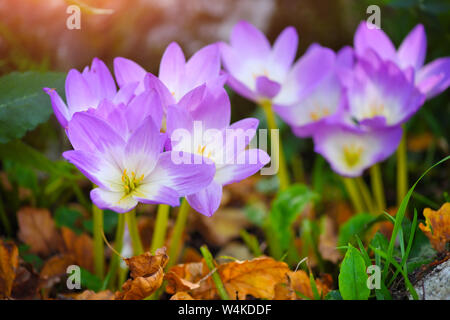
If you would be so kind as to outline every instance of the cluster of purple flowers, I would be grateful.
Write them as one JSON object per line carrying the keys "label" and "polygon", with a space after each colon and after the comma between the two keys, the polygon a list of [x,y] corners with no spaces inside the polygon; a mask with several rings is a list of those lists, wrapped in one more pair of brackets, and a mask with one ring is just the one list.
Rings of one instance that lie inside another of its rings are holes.
{"label": "cluster of purple flowers", "polygon": [[438,59],[424,66],[426,50],[426,35],[422,25],[417,25],[404,40],[397,52],[390,40],[383,31],[362,21],[355,34],[354,48],[344,47],[338,53],[314,43],[297,62],[293,63],[297,48],[298,38],[294,28],[288,27],[280,34],[272,48],[264,35],[250,23],[242,22],[235,26],[231,36],[231,44],[221,44],[224,64],[230,74],[229,85],[242,95],[258,103],[269,102],[280,117],[292,127],[293,133],[300,137],[312,137],[315,145],[315,151],[323,155],[337,173],[351,177],[359,176],[367,168],[387,158],[397,149],[402,136],[402,125],[422,106],[425,100],[433,97],[446,89],[450,84],[450,57]]}
{"label": "cluster of purple flowers", "polygon": [[[55,115],[64,128],[74,150],[64,152],[63,156],[74,165],[97,186],[91,192],[91,199],[100,209],[109,209],[122,213],[130,211],[139,203],[178,205],[180,197],[186,197],[191,206],[201,213],[210,216],[218,209],[222,196],[222,186],[245,179],[259,170],[271,160],[265,151],[257,149],[246,149],[249,139],[243,144],[236,144],[228,139],[212,141],[203,138],[193,142],[198,145],[187,147],[184,141],[172,141],[172,133],[179,129],[193,132],[196,120],[206,129],[214,129],[218,131],[237,131],[234,137],[244,133],[254,136],[258,126],[258,120],[249,118],[230,125],[231,106],[224,86],[227,76],[221,73],[220,47],[216,44],[200,49],[187,63],[181,48],[174,42],[167,47],[162,59],[158,77],[148,72],[132,61],[124,58],[116,58],[114,62],[115,79],[101,59],[94,59],[90,68],[86,67],[82,73],[73,69],[67,74],[65,91],[67,99],[67,106],[56,91],[48,88],[43,89],[50,95]],[[226,163],[214,161],[225,149],[232,160]],[[173,160],[180,158],[187,160],[178,163]]]}
{"label": "cluster of purple flowers", "polygon": [[[222,196],[222,186],[239,181],[257,172],[271,160],[264,150],[246,148],[258,128],[258,121],[252,118],[244,119],[230,125],[231,104],[223,85],[227,84],[241,95],[260,104],[270,104],[278,115],[291,126],[294,133],[300,137],[313,137],[316,152],[324,156],[336,172],[344,176],[359,176],[367,168],[391,155],[396,149],[402,137],[402,125],[423,105],[424,101],[444,91],[450,84],[450,57],[438,59],[424,66],[427,39],[422,25],[415,27],[396,51],[391,41],[381,30],[362,22],[356,31],[353,48],[345,47],[336,53],[317,44],[311,45],[305,54],[294,64],[299,38],[294,28],[288,27],[278,37],[272,47],[263,33],[247,22],[241,21],[233,29],[229,44],[218,43],[207,46],[197,52],[187,62],[180,47],[175,43],[170,44],[162,57],[158,76],[149,73],[133,61],[117,57],[114,62],[115,80],[103,62],[97,59],[81,73],[71,69],[66,80],[67,106],[54,90],[46,88],[46,92],[50,95],[55,115],[66,131],[74,150],[65,152],[64,156],[89,178],[98,187],[91,191],[91,199],[99,208],[125,212],[135,207],[138,202],[178,205],[180,197],[185,197],[192,207],[203,214],[210,216],[218,209]],[[205,130],[214,129],[219,132],[235,132],[232,138],[245,133],[245,143],[236,145],[233,139],[171,139],[180,128],[189,133],[195,132],[196,122]],[[234,161],[224,163],[218,160],[225,154]],[[192,161],[175,163],[173,159],[181,156]],[[225,70],[221,71],[221,60]]]}

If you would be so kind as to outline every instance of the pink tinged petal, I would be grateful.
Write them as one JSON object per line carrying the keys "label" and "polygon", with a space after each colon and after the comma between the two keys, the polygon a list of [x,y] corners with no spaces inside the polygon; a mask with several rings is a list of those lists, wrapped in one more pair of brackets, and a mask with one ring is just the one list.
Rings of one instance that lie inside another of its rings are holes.
{"label": "pink tinged petal", "polygon": [[216,182],[212,182],[209,186],[198,192],[197,193],[186,196],[186,199],[192,208],[198,212],[206,216],[211,217],[217,210],[219,208],[222,197],[222,185]]}
{"label": "pink tinged petal", "polygon": [[219,76],[220,68],[220,50],[218,44],[213,44],[204,47],[195,53],[189,60],[186,64],[186,81],[187,83],[185,89],[190,90],[193,88],[205,83]]}
{"label": "pink tinged petal", "polygon": [[47,88],[42,89],[50,96],[52,107],[55,115],[62,127],[66,128],[70,119],[68,108],[55,89]]}
{"label": "pink tinged petal", "polygon": [[145,89],[148,90],[156,90],[156,91],[159,95],[161,100],[164,112],[166,112],[168,106],[176,103],[174,96],[171,93],[164,83],[157,77],[150,73],[148,73],[145,77],[144,81]]}
{"label": "pink tinged petal", "polygon": [[250,150],[245,150],[239,153],[235,160],[235,164],[229,164],[217,169],[214,181],[220,184],[224,185],[241,181],[254,174],[257,172],[268,163],[270,162],[270,158],[268,154],[264,151],[259,149],[248,149]]}
{"label": "pink tinged petal", "polygon": [[402,129],[400,126],[388,128],[375,128],[369,131],[364,131],[354,128],[347,127],[339,125],[329,125],[323,127],[315,133],[314,138],[315,152],[321,154],[329,163],[335,172],[343,176],[352,177],[360,176],[364,170],[376,163],[385,160],[395,151],[399,144],[402,136]]}
{"label": "pink tinged petal", "polygon": [[159,79],[172,91],[174,92],[179,91],[182,79],[186,76],[185,69],[185,57],[180,46],[176,42],[172,42],[166,49],[161,60],[159,72]]}
{"label": "pink tinged petal", "polygon": [[260,97],[265,98],[271,99],[273,98],[280,92],[281,86],[279,83],[271,80],[265,76],[261,76],[256,79],[256,89],[257,93]]}
{"label": "pink tinged petal", "polygon": [[74,149],[92,152],[99,152],[103,153],[108,150],[115,147],[122,147],[125,145],[125,141],[103,120],[95,116],[88,113],[83,113],[79,112],[74,115],[69,123],[67,133]]}
{"label": "pink tinged petal", "polygon": [[138,82],[134,82],[125,85],[119,89],[119,90],[112,100],[113,104],[118,104],[122,103],[126,105],[128,104],[135,95],[136,94],[134,94],[137,89],[139,85],[139,83]]}
{"label": "pink tinged petal", "polygon": [[113,99],[116,93],[116,86],[113,78],[111,73],[107,67],[104,62],[97,58],[94,58],[90,69],[83,72],[83,76],[90,87],[94,95],[99,99]]}
{"label": "pink tinged petal", "polygon": [[79,71],[73,69],[68,72],[65,84],[65,89],[67,101],[69,109],[69,114],[73,115],[75,112],[82,111],[86,110],[91,107],[96,107],[99,100],[92,95],[91,89]]}
{"label": "pink tinged petal", "polygon": [[177,104],[179,107],[189,111],[195,110],[200,104],[204,98],[205,96],[206,88],[207,90],[206,83],[195,88],[184,95]]}
{"label": "pink tinged petal", "polygon": [[155,124],[151,116],[149,116],[142,121],[142,125],[137,129],[136,129],[127,142],[125,150],[124,167],[130,170],[132,169],[139,178],[142,175],[146,176],[150,174],[155,167],[159,157],[162,143],[159,129]]}
{"label": "pink tinged petal", "polygon": [[104,188],[107,188],[106,184],[102,180],[99,175],[102,162],[100,158],[95,154],[78,150],[71,150],[63,153],[63,157],[71,163],[76,166],[79,171],[84,175],[93,183]]}
{"label": "pink tinged petal", "polygon": [[140,93],[145,89],[142,82],[147,72],[139,65],[133,61],[122,57],[118,57],[114,59],[114,70],[116,79],[119,86],[121,88],[127,84],[136,82],[140,84],[136,90],[136,93]]}
{"label": "pink tinged petal", "polygon": [[412,67],[417,70],[423,66],[425,60],[427,43],[426,34],[423,25],[419,24],[411,31],[403,41],[398,50],[397,56],[399,65],[403,68]]}
{"label": "pink tinged petal", "polygon": [[360,24],[355,34],[354,39],[354,47],[357,55],[364,56],[367,49],[373,49],[382,59],[387,60],[396,61],[396,51],[394,46],[391,41],[385,33],[380,29],[372,28],[374,29],[369,29],[366,21],[360,22]]}
{"label": "pink tinged petal", "polygon": [[210,91],[206,92],[205,96],[197,108],[196,108],[190,112],[193,120],[196,121],[201,121],[205,130],[210,129],[223,129],[230,124],[231,114],[231,107],[229,98],[227,93],[224,88],[219,95],[213,95]]}
{"label": "pink tinged petal", "polygon": [[416,78],[416,82],[419,88],[423,93],[427,95],[427,99],[430,99],[435,96],[446,90],[450,85],[450,57],[443,57],[435,60],[429,63],[419,70]]}
{"label": "pink tinged petal", "polygon": [[274,100],[274,103],[281,105],[291,105],[307,94],[317,86],[321,82],[323,78],[329,74],[330,70],[334,68],[336,57],[335,53],[330,49],[322,47],[316,44],[312,44],[305,55],[296,62],[283,85],[281,90]]}
{"label": "pink tinged petal", "polygon": [[271,47],[269,42],[263,33],[251,24],[245,21],[241,21],[235,25],[232,31],[231,36],[230,42],[232,47],[239,52],[242,57],[253,58],[264,58],[268,57],[271,51]]}
{"label": "pink tinged petal", "polygon": [[145,91],[133,99],[128,106],[126,113],[127,113],[126,120],[130,129],[138,128],[142,123],[143,120],[147,118],[147,116],[151,116],[151,117],[159,129],[162,123],[163,115],[163,109],[160,97],[156,90],[152,90]]}
{"label": "pink tinged petal", "polygon": [[122,192],[118,192],[105,190],[100,188],[96,188],[91,191],[90,195],[91,199],[96,206],[103,210],[110,210],[114,211],[118,213],[125,213],[133,209],[139,202],[131,196],[127,196]]}
{"label": "pink tinged petal", "polygon": [[[195,193],[209,185],[213,178],[215,173],[215,165],[209,162],[205,163],[204,159],[200,156],[171,151],[171,152],[160,153],[158,161],[153,171],[149,176],[145,178],[145,183],[150,183],[165,186],[176,191],[180,197]],[[178,159],[184,159],[186,154],[189,158],[188,163],[178,163]]]}
{"label": "pink tinged petal", "polygon": [[283,72],[287,72],[292,64],[295,58],[297,52],[298,42],[298,35],[296,29],[293,27],[286,27],[281,33],[276,40],[273,47],[272,52],[272,57],[273,63],[283,70]]}

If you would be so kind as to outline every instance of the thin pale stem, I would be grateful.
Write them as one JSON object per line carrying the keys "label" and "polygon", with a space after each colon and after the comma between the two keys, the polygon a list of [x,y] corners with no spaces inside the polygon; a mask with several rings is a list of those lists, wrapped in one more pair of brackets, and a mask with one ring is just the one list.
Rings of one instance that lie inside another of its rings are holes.
{"label": "thin pale stem", "polygon": [[379,213],[383,212],[386,208],[386,205],[384,193],[384,189],[381,171],[380,166],[379,164],[375,164],[370,168],[371,180],[372,191],[374,195],[377,206],[378,212]]}
{"label": "thin pale stem", "polygon": [[92,206],[93,218],[93,227],[94,259],[94,266],[95,274],[102,280],[104,276],[105,265],[104,258],[104,247],[102,234],[103,232],[103,211],[93,204]]}
{"label": "thin pale stem", "polygon": [[[287,189],[290,183],[289,180],[289,175],[286,163],[282,143],[280,138],[278,144],[278,151],[279,149],[278,156],[271,154],[271,161],[278,162],[278,175],[280,183],[280,189],[283,190]],[[279,130],[276,124],[275,115],[272,108],[272,104],[270,100],[266,100],[261,103],[261,106],[265,112],[267,120],[269,130]]]}
{"label": "thin pale stem", "polygon": [[179,209],[177,217],[171,239],[171,242],[169,252],[169,261],[167,267],[167,269],[174,265],[178,260],[179,255],[181,247],[181,239],[183,234],[190,209],[190,207],[186,199],[184,197],[181,204]]}
{"label": "thin pale stem", "polygon": [[357,213],[365,212],[364,211],[364,204],[354,180],[350,178],[343,177],[343,182],[351,201],[353,206]]}
{"label": "thin pale stem", "polygon": [[[212,273],[212,278],[218,291],[219,295],[220,296],[222,300],[230,300],[230,299],[221,279],[220,276],[217,271],[216,271]],[[200,249],[201,252],[210,271],[212,271],[216,269],[212,255],[206,245],[203,245]]]}
{"label": "thin pale stem", "polygon": [[375,212],[372,197],[370,193],[369,189],[364,181],[362,177],[359,177],[355,179],[362,196],[363,199],[367,209],[371,212],[369,213],[375,214]]}
{"label": "thin pale stem", "polygon": [[399,207],[408,190],[408,183],[407,160],[407,155],[406,134],[405,127],[404,129],[402,139],[400,143],[396,153],[397,157],[397,203]]}
{"label": "thin pale stem", "polygon": [[161,203],[158,207],[155,225],[150,252],[154,254],[157,249],[163,247],[165,239],[167,230],[167,226],[169,217],[170,206],[162,204]]}
{"label": "thin pale stem", "polygon": [[137,225],[135,209],[125,213],[125,219],[128,226],[128,229],[130,236],[132,244],[133,252],[134,256],[140,255],[144,252],[140,237],[139,232]]}

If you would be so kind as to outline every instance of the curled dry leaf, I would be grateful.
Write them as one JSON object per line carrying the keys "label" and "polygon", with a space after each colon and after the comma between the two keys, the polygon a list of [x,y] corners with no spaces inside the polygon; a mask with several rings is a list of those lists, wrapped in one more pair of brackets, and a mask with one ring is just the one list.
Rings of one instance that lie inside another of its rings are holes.
{"label": "curled dry leaf", "polygon": [[169,299],[172,300],[196,300],[186,292],[178,292]]}
{"label": "curled dry leaf", "polygon": [[55,227],[55,225],[50,213],[47,209],[41,209],[26,207],[18,211],[17,215],[19,227],[19,239],[30,246],[30,252],[48,257],[51,253],[61,251],[62,247],[62,242],[60,236]]}
{"label": "curled dry leaf", "polygon": [[17,246],[12,242],[0,240],[0,299],[6,298],[10,297],[16,275],[16,270],[19,265],[19,255]]}
{"label": "curled dry leaf", "polygon": [[72,230],[66,227],[62,227],[61,232],[63,240],[65,247],[65,251],[67,255],[71,256],[75,263],[81,267],[94,273],[93,256],[93,242],[92,238],[88,235],[84,233],[80,235],[76,235]]}
{"label": "curled dry leaf", "polygon": [[155,255],[153,255],[148,252],[125,260],[130,270],[130,274],[132,279],[128,279],[122,286],[122,291],[116,293],[115,298],[118,300],[140,300],[149,296],[161,286],[164,276],[164,272],[163,270],[169,259],[166,253],[166,248],[162,248],[155,251]]}
{"label": "curled dry leaf", "polygon": [[[276,285],[275,291],[275,295],[274,299],[279,300],[293,300],[302,299],[304,296],[310,299],[314,299],[314,296],[309,276],[304,270],[299,270],[294,272],[290,270],[286,275],[285,281]],[[317,289],[320,296],[325,297],[330,290],[331,283],[331,279],[329,277],[322,279],[315,279]]]}
{"label": "curled dry leaf", "polygon": [[[230,297],[245,300],[248,295],[262,299],[273,299],[275,294],[275,285],[284,280],[285,276],[289,269],[286,263],[277,261],[268,257],[262,257],[250,260],[229,262],[218,266],[216,272],[218,272]],[[166,278],[168,281],[167,292],[171,294],[179,292],[188,292],[195,299],[214,299],[218,298],[217,291],[208,269],[203,262],[180,265],[171,268]]]}
{"label": "curled dry leaf", "polygon": [[429,238],[432,245],[439,253],[445,251],[446,245],[450,240],[450,203],[446,202],[439,210],[435,211],[429,208],[424,209],[423,213],[426,220],[426,225],[420,223],[419,227],[425,234]]}

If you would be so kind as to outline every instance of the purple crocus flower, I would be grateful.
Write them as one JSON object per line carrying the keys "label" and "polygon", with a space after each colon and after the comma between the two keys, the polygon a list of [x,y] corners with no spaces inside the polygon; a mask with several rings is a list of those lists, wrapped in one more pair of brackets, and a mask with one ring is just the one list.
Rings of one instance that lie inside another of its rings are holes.
{"label": "purple crocus flower", "polygon": [[352,122],[356,120],[360,125],[381,126],[396,126],[405,122],[422,106],[425,100],[425,95],[420,92],[411,81],[408,73],[402,70],[394,63],[390,61],[383,61],[373,50],[368,49],[364,58],[359,58],[351,73],[350,78],[346,79],[348,102],[348,121]]}
{"label": "purple crocus flower", "polygon": [[298,36],[296,30],[292,27],[287,27],[278,37],[272,47],[263,33],[251,24],[245,21],[241,21],[234,26],[231,34],[230,45],[223,43],[220,44],[223,63],[226,70],[229,74],[228,84],[237,92],[248,99],[258,103],[262,100],[268,99],[273,100],[282,91],[284,87],[289,85],[288,80],[292,80],[296,76],[290,76],[292,64],[295,58],[298,44]]}
{"label": "purple crocus flower", "polygon": [[100,209],[108,209],[121,213],[131,211],[139,202],[154,204],[167,204],[173,206],[179,205],[179,197],[185,196],[197,192],[210,184],[213,178],[215,171],[214,165],[201,162],[201,156],[189,155],[192,159],[191,164],[174,164],[172,160],[172,152],[161,152],[161,147],[163,143],[159,128],[153,121],[151,117],[147,117],[126,141],[105,121],[88,112],[77,112],[68,124],[68,135],[75,150],[65,152],[63,156],[72,163],[89,179],[98,187],[91,191],[91,199]]}
{"label": "purple crocus flower", "polygon": [[181,49],[177,43],[173,42],[167,47],[164,53],[160,64],[159,77],[153,75],[131,60],[119,57],[115,59],[114,64],[115,73],[118,84],[121,88],[132,83],[139,82],[136,93],[140,93],[146,89],[153,89],[157,90],[161,97],[164,109],[165,111],[167,106],[178,103],[184,96],[200,86],[205,85],[211,89],[222,88],[226,80],[226,76],[220,74],[220,52],[217,44],[208,45],[198,51],[186,62],[185,57]]}
{"label": "purple crocus flower", "polygon": [[333,51],[315,44],[311,46],[302,58],[295,64],[292,76],[297,76],[296,81],[288,81],[292,85],[284,87],[280,94],[274,99],[278,104],[274,104],[274,110],[285,122],[291,126],[294,133],[301,137],[307,137],[312,135],[316,128],[324,125],[329,122],[337,121],[344,110],[345,104],[345,100],[344,89],[338,77],[338,69],[342,67],[342,63],[343,55],[347,54],[346,51],[339,52],[337,56]]}
{"label": "purple crocus flower", "polygon": [[450,85],[450,57],[439,58],[431,62],[424,66],[426,55],[426,48],[427,44],[425,31],[423,25],[419,24],[407,35],[397,51],[388,36],[380,29],[375,28],[369,29],[367,22],[361,22],[355,34],[354,41],[354,47],[357,55],[364,56],[367,49],[372,49],[384,60],[388,60],[394,62],[401,68],[405,70],[411,68],[415,72],[414,80],[419,89],[430,99],[447,89]]}
{"label": "purple crocus flower", "polygon": [[402,128],[399,126],[387,128],[373,128],[369,132],[361,129],[340,124],[330,124],[317,129],[313,136],[315,152],[321,154],[330,164],[333,170],[342,176],[353,177],[360,176],[364,170],[370,167],[376,163],[387,159],[397,148],[400,142],[402,135]]}
{"label": "purple crocus flower", "polygon": [[86,67],[81,74],[77,69],[70,70],[66,78],[65,87],[65,92],[67,100],[67,106],[59,95],[54,89],[44,88],[44,90],[50,97],[54,113],[61,125],[65,128],[72,117],[77,112],[85,111],[91,108],[97,108],[101,101],[107,99],[115,103],[128,103],[133,96],[137,83],[127,85],[118,92],[113,78],[110,72],[102,60],[94,58],[90,68]]}
{"label": "purple crocus flower", "polygon": [[167,117],[167,131],[172,144],[172,151],[177,152],[183,151],[195,153],[202,156],[215,164],[216,169],[213,181],[205,188],[186,197],[190,205],[199,212],[207,216],[212,216],[219,206],[222,196],[222,186],[242,180],[254,174],[271,160],[265,151],[258,149],[245,149],[255,135],[258,124],[258,119],[247,118],[230,125],[230,103],[227,93],[223,88],[221,94],[214,94],[207,90],[205,97],[197,102],[186,105],[181,104],[169,106]]}

